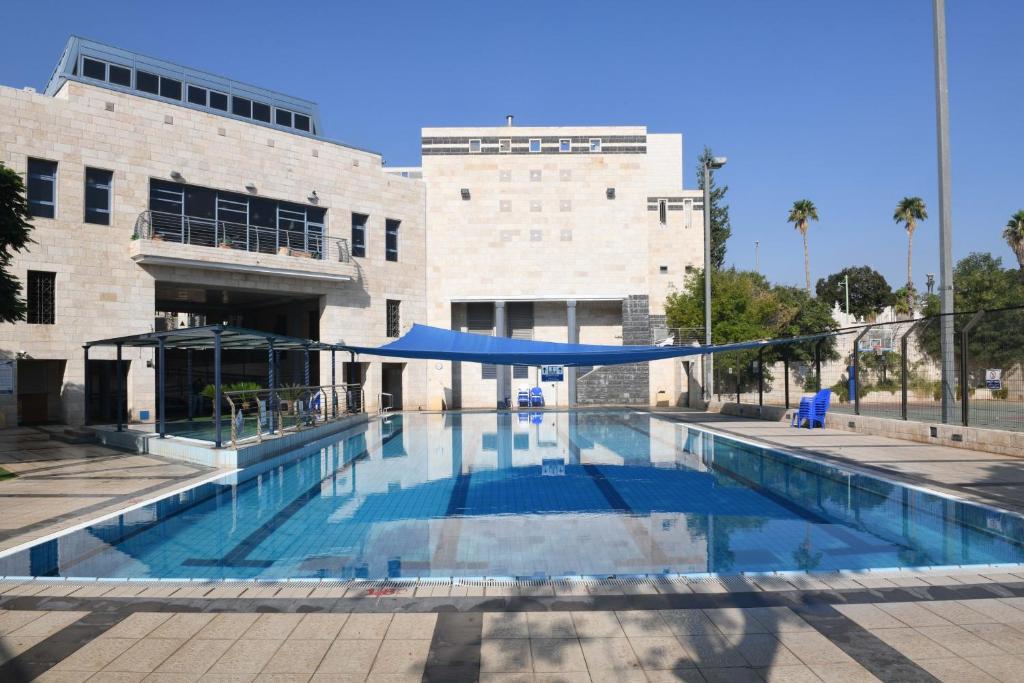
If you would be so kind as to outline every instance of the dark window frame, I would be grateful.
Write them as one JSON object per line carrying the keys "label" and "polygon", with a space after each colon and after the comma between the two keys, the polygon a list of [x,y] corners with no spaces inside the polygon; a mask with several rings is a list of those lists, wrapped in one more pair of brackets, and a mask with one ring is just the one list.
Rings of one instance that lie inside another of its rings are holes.
{"label": "dark window frame", "polygon": [[[230,109],[229,97],[227,94],[212,89],[208,91],[208,105],[211,109],[215,109],[219,111],[228,112]],[[219,103],[214,105],[215,100]],[[222,101],[223,106],[219,106]]]}
{"label": "dark window frame", "polygon": [[[159,88],[161,97],[172,100],[181,101],[183,93],[183,82],[180,80],[163,76],[160,76],[160,84]],[[172,91],[176,89],[176,96]]]}
{"label": "dark window frame", "polygon": [[[209,96],[209,90],[204,87],[191,84],[188,84],[186,88],[186,100],[188,103],[204,107],[208,106]],[[194,92],[197,93],[201,93],[201,100],[197,102],[197,98],[192,97]]]}
{"label": "dark window frame", "polygon": [[[156,74],[139,69],[136,69],[135,89],[142,92],[159,96],[160,88],[160,76]],[[150,83],[151,78],[153,89],[149,89],[143,85],[148,86]]]}
{"label": "dark window frame", "polygon": [[354,257],[366,257],[367,235],[367,227],[369,215],[353,212],[351,220],[351,255]]}
{"label": "dark window frame", "polygon": [[399,262],[399,232],[401,223],[401,219],[391,219],[389,218],[385,220],[385,260],[391,262]]}
{"label": "dark window frame", "polygon": [[[133,84],[133,71],[130,67],[109,63],[108,62],[107,73],[108,82],[122,87],[131,88]],[[126,81],[122,82],[114,79],[115,70],[118,72],[123,72],[127,77]]]}
{"label": "dark window frame", "polygon": [[[260,122],[269,123],[272,121],[272,109],[269,105],[254,100],[252,103],[252,119]],[[264,114],[266,118],[262,118]]]}
{"label": "dark window frame", "polygon": [[[231,100],[231,108],[230,110],[233,115],[251,119],[252,117],[252,100],[247,98],[240,97],[232,95]],[[246,111],[243,114],[241,110]]]}
{"label": "dark window frame", "polygon": [[27,305],[26,320],[27,324],[40,324],[51,325],[55,324],[55,294],[56,272],[28,270],[26,278],[26,301]]}
{"label": "dark window frame", "polygon": [[[311,117],[305,114],[297,113],[293,113],[293,127],[304,132],[313,132],[312,120]],[[300,125],[301,121],[304,125]]]}
{"label": "dark window frame", "polygon": [[401,308],[400,310],[401,300],[386,299],[386,336],[390,338],[396,338],[401,336]]}
{"label": "dark window frame", "polygon": [[[34,218],[45,218],[56,219],[58,199],[59,164],[55,161],[33,157],[29,157],[27,166],[26,179],[26,193],[30,215]],[[32,199],[33,187],[38,187],[40,183],[49,185],[52,199],[48,201],[36,199]],[[52,173],[45,175],[39,167],[43,165],[52,165]],[[36,171],[32,170],[35,164]]]}
{"label": "dark window frame", "polygon": [[[82,60],[82,73],[83,77],[89,78],[94,80],[107,81],[108,66],[107,62],[83,55]],[[94,65],[98,65],[102,71],[102,75],[90,75],[88,72],[91,67],[90,64]]]}
{"label": "dark window frame", "polygon": [[[85,223],[101,225],[110,225],[112,216],[113,188],[113,171],[94,167],[85,167],[85,173],[83,203],[84,215],[83,219]],[[106,193],[106,207],[90,206],[89,197],[90,186]],[[90,173],[95,174],[105,174],[105,184],[98,182],[90,183]]]}

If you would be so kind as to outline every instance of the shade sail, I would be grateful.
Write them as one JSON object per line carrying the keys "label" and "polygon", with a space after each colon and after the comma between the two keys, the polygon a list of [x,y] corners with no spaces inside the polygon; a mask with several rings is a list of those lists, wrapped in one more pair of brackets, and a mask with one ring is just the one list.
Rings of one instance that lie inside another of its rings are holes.
{"label": "shade sail", "polygon": [[611,365],[633,363],[727,351],[755,349],[770,345],[822,338],[824,334],[795,338],[745,342],[708,347],[694,346],[619,346],[563,343],[527,340],[460,332],[418,324],[414,324],[410,331],[395,341],[378,347],[344,346],[347,350],[370,355],[416,359],[463,361],[503,365],[549,365],[582,366]]}

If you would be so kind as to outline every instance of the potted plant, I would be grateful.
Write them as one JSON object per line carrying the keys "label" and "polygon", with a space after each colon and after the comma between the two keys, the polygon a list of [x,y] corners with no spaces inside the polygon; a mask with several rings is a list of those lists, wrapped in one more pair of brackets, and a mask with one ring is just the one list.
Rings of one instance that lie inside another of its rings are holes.
{"label": "potted plant", "polygon": [[278,248],[278,254],[286,256],[290,255],[291,252],[288,246],[282,246]]}
{"label": "potted plant", "polygon": [[229,237],[225,235],[221,239],[219,243],[219,247],[223,249],[233,249],[233,242]]}

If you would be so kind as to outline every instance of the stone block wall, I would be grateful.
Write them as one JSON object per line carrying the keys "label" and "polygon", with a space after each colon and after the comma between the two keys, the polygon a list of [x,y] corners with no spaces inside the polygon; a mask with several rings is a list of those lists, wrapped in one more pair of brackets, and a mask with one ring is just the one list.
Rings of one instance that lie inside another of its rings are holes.
{"label": "stone block wall", "polygon": [[[650,370],[648,362],[610,366],[602,366],[579,378],[577,385],[577,401],[579,405],[613,404],[648,405],[650,400]],[[645,295],[631,295],[622,301],[622,345],[650,344],[650,318],[649,297]]]}

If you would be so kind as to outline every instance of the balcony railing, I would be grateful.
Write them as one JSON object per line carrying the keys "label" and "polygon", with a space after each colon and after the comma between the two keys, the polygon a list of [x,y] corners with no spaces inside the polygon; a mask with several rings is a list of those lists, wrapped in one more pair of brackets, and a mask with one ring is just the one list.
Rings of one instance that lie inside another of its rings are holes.
{"label": "balcony railing", "polygon": [[327,261],[348,263],[350,259],[349,243],[345,238],[328,237],[318,233],[262,227],[225,221],[153,211],[145,211],[139,215],[135,227],[135,238],[179,243],[188,245],[228,249],[268,254],[278,254]]}

